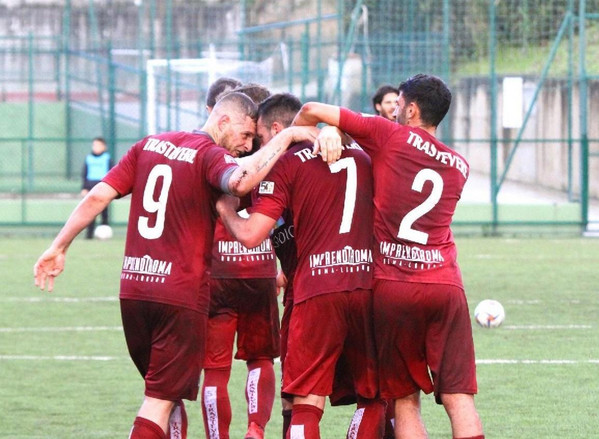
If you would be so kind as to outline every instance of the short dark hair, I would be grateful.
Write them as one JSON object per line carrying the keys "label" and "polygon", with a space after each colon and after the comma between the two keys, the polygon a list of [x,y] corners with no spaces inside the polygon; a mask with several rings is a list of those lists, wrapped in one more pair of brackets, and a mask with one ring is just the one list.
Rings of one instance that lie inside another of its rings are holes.
{"label": "short dark hair", "polygon": [[206,105],[212,109],[216,103],[223,94],[236,88],[242,85],[242,82],[236,79],[228,77],[221,77],[212,83],[209,88],[207,93],[206,100]]}
{"label": "short dark hair", "polygon": [[246,95],[252,99],[254,103],[259,104],[271,95],[271,92],[265,86],[255,83],[246,83],[235,88],[233,91],[242,93]]}
{"label": "short dark hair", "polygon": [[261,102],[258,108],[258,116],[266,126],[271,126],[274,122],[278,122],[285,127],[289,127],[302,106],[301,102],[297,97],[290,93],[279,93],[271,96]]}
{"label": "short dark hair", "polygon": [[393,93],[398,94],[398,92],[397,88],[393,87],[392,85],[386,84],[381,86],[376,90],[376,91],[372,97],[372,102],[373,108],[378,114],[378,110],[376,109],[376,105],[381,103],[385,95],[389,93]]}
{"label": "short dark hair", "polygon": [[104,137],[100,136],[94,137],[92,141],[98,141],[106,145],[107,143]]}
{"label": "short dark hair", "polygon": [[451,104],[452,95],[449,89],[443,80],[436,76],[424,74],[417,74],[400,83],[398,90],[402,95],[407,105],[414,101],[420,109],[420,115],[421,119],[424,123],[435,127],[439,125],[447,113]]}
{"label": "short dark hair", "polygon": [[229,110],[239,112],[241,115],[250,117],[252,120],[256,121],[258,116],[257,105],[245,94],[237,92],[229,92],[219,99],[215,105],[215,109],[217,108],[224,107]]}

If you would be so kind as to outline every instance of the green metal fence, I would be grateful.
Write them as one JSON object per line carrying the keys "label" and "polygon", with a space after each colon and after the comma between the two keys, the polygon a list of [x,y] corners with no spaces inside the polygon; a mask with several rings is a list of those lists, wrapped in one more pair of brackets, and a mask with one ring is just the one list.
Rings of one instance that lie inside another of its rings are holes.
{"label": "green metal fence", "polygon": [[[0,162],[0,226],[59,225],[79,199],[81,165],[95,135],[107,137],[110,150],[117,160],[134,141],[150,132],[193,129],[205,118],[204,103],[207,86],[219,76],[234,76],[246,82],[260,82],[275,91],[291,91],[303,100],[327,101],[371,113],[371,95],[383,83],[395,85],[410,75],[423,71],[441,76],[450,84],[455,99],[449,115],[440,128],[441,138],[469,159],[472,174],[456,217],[457,229],[494,234],[503,230],[572,230],[577,232],[599,227],[599,127],[590,123],[599,108],[599,0],[537,0],[496,2],[491,0],[382,0],[283,2],[247,1],[224,3],[151,0],[103,3],[71,0],[53,5],[21,6],[17,15],[14,9],[0,8],[0,18],[11,16],[16,28],[0,36],[0,147],[4,153]],[[114,206],[114,222],[126,223],[126,200]]]}

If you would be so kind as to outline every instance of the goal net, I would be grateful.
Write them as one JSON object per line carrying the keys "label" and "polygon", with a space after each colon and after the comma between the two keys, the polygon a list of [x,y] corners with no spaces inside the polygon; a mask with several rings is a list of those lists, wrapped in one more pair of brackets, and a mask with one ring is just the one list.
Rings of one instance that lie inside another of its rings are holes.
{"label": "goal net", "polygon": [[230,54],[214,54],[205,58],[181,59],[151,59],[146,62],[147,80],[147,91],[146,124],[148,134],[166,131],[179,130],[191,130],[200,126],[207,117],[205,108],[206,94],[209,87],[216,79],[223,76],[235,78],[244,83],[253,82],[269,87],[272,85],[272,57],[261,62],[245,61],[234,59],[237,54]]}

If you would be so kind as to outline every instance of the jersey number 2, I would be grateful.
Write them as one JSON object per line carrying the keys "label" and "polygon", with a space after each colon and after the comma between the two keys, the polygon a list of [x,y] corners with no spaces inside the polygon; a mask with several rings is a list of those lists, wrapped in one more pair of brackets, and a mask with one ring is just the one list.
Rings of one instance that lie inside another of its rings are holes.
{"label": "jersey number 2", "polygon": [[[162,235],[164,228],[166,208],[169,193],[169,189],[172,182],[172,171],[171,167],[165,164],[159,164],[152,169],[148,176],[143,196],[143,207],[148,213],[155,214],[154,226],[150,226],[150,218],[145,216],[140,216],[138,220],[138,230],[141,236],[147,239],[157,239]],[[162,180],[162,187],[157,199],[154,198],[154,194],[158,180]]]}
{"label": "jersey number 2", "polygon": [[417,230],[413,228],[413,224],[421,217],[433,209],[440,199],[442,194],[444,183],[440,174],[433,170],[427,168],[418,172],[413,182],[411,189],[418,192],[422,192],[423,186],[426,181],[432,182],[433,186],[431,193],[423,202],[405,215],[400,224],[399,231],[396,237],[424,245],[428,242],[428,234]]}

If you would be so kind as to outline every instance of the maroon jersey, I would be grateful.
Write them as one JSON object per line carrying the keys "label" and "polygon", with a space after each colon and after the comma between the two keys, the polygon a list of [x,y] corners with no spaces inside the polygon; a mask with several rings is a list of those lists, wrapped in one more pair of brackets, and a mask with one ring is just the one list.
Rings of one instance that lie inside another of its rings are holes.
{"label": "maroon jersey", "polygon": [[285,209],[281,217],[277,220],[277,224],[272,233],[271,238],[276,255],[279,260],[280,266],[287,279],[287,284],[284,291],[283,304],[287,304],[293,300],[293,280],[297,266],[297,249],[295,244],[293,218],[289,209]]}
{"label": "maroon jersey", "polygon": [[158,302],[180,306],[203,312],[208,312],[209,296],[209,269],[214,228],[216,215],[214,205],[224,174],[233,167],[237,166],[234,159],[222,148],[216,145],[206,133],[171,132],[147,137],[135,144],[103,180],[112,187],[122,196],[132,194],[124,258],[122,269],[120,293],[121,298]]}
{"label": "maroon jersey", "polygon": [[[244,246],[231,235],[219,218],[216,223],[214,239],[212,251],[212,257],[211,278],[239,279],[262,278],[275,278],[277,270],[275,254],[270,237],[266,239],[258,246],[249,250]],[[255,190],[251,192],[251,200],[255,200],[257,196]],[[243,215],[247,213],[245,210],[239,213]],[[249,196],[247,205],[251,203]]]}
{"label": "maroon jersey", "polygon": [[340,115],[340,129],[352,136],[371,157],[374,178],[375,214],[374,226],[375,246],[375,278],[413,282],[450,284],[463,288],[461,274],[457,262],[457,253],[450,225],[456,207],[469,173],[469,166],[464,158],[422,129],[404,126],[379,117],[367,117],[343,108]]}
{"label": "maroon jersey", "polygon": [[290,208],[293,219],[298,261],[293,288],[294,302],[298,303],[315,296],[327,293],[371,288],[372,272],[372,177],[369,158],[356,143],[344,149],[341,159],[330,167],[318,156],[311,155],[312,144],[304,142],[293,146],[277,163],[259,187],[259,199],[252,210],[278,220],[286,207]]}

